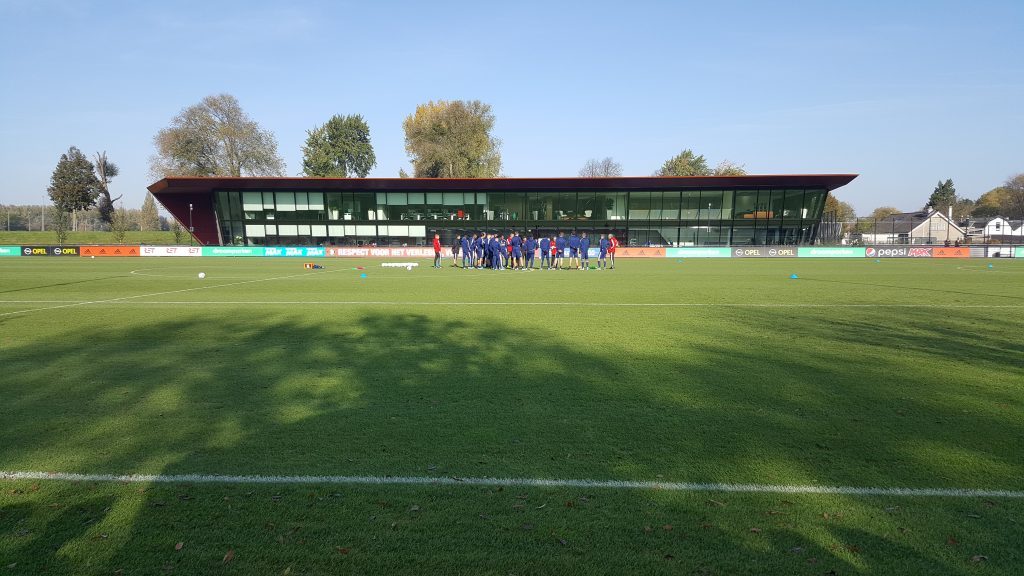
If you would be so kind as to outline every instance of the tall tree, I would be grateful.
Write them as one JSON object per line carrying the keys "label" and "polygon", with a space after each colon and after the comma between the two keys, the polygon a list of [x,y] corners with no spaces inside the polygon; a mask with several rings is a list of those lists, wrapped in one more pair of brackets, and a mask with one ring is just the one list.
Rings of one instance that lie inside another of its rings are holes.
{"label": "tall tree", "polygon": [[1024,172],[1009,178],[1003,186],[1004,194],[1005,194],[1002,208],[1007,216],[1011,218],[1024,220]]}
{"label": "tall tree", "polygon": [[734,163],[728,160],[722,160],[716,167],[713,172],[713,175],[718,176],[742,176],[747,174],[747,173],[743,166]]}
{"label": "tall tree", "polygon": [[867,217],[874,220],[883,219],[901,213],[901,211],[897,208],[889,206],[883,206],[876,209]]}
{"label": "tall tree", "polygon": [[131,225],[131,219],[129,213],[123,206],[123,201],[122,206],[114,210],[111,226],[112,237],[115,243],[120,244],[124,244],[126,239],[127,232]]}
{"label": "tall tree", "polygon": [[175,244],[181,244],[184,238],[184,233],[183,228],[180,224],[176,219],[172,219],[169,226],[171,231],[173,235]]}
{"label": "tall tree", "polygon": [[155,231],[160,229],[160,221],[154,197],[147,192],[146,197],[143,203],[139,216],[139,227],[140,231]]}
{"label": "tall tree", "polygon": [[57,245],[63,245],[67,240],[71,222],[70,221],[69,213],[55,206],[50,208],[50,215],[51,229],[55,232],[56,238]]}
{"label": "tall tree", "polygon": [[114,209],[113,203],[120,199],[120,195],[116,198],[112,199],[109,191],[109,185],[112,179],[119,174],[119,169],[117,165],[109,161],[105,152],[96,153],[96,159],[94,164],[97,180],[99,184],[99,194],[96,205],[99,211],[101,221],[109,225],[111,222]]}
{"label": "tall tree", "polygon": [[611,157],[607,157],[601,160],[595,159],[589,159],[579,173],[579,177],[613,177],[622,176],[622,166]]}
{"label": "tall tree", "polygon": [[242,110],[236,98],[228,93],[206,97],[198,104],[186,108],[173,118],[170,126],[160,130],[154,138],[157,152],[150,160],[153,177],[180,176],[282,176],[286,165],[277,152],[277,141],[272,133],[263,129]]}
{"label": "tall tree", "polygon": [[945,214],[948,213],[948,208],[956,204],[957,198],[955,188],[951,179],[948,179],[944,182],[940,181],[936,186],[929,198],[928,205],[934,209]]}
{"label": "tall tree", "polygon": [[307,139],[303,151],[303,172],[306,176],[321,177],[356,177],[365,178],[377,162],[370,139],[369,128],[361,115],[340,116],[335,114],[323,125],[307,131]]}
{"label": "tall tree", "polygon": [[654,174],[657,176],[701,176],[710,175],[711,172],[703,155],[695,155],[693,151],[689,149],[685,149],[679,154],[665,161],[661,168]]}
{"label": "tall tree", "polygon": [[954,222],[961,222],[967,219],[972,213],[975,207],[975,201],[965,198],[958,198],[956,202],[953,206],[953,218]]}
{"label": "tall tree", "polygon": [[68,213],[78,210],[84,210],[94,205],[99,194],[99,183],[93,171],[95,167],[77,147],[71,146],[66,154],[62,154],[51,177],[51,182],[47,190],[54,206],[59,210]]}
{"label": "tall tree", "polygon": [[1006,203],[1007,196],[1007,192],[1003,186],[999,186],[981,195],[976,202],[971,212],[972,217],[979,218],[991,218],[1000,215],[1003,211],[1003,207]]}
{"label": "tall tree", "polygon": [[830,214],[835,214],[835,220],[842,222],[851,222],[856,220],[856,214],[854,208],[849,203],[839,200],[833,193],[829,193],[824,206],[823,213]]}
{"label": "tall tree", "polygon": [[413,166],[413,177],[439,178],[470,177],[489,178],[498,176],[501,170],[500,141],[491,135],[495,120],[490,105],[476,101],[433,101],[417,106],[415,113],[404,119],[405,147]]}

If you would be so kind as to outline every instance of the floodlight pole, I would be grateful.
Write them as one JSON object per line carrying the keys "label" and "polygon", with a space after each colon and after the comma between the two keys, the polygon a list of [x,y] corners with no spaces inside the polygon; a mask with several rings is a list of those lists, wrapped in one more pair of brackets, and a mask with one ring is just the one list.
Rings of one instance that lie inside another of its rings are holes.
{"label": "floodlight pole", "polygon": [[190,246],[194,245],[193,244],[194,234],[193,219],[192,221],[193,204],[189,202],[189,222],[190,242]]}

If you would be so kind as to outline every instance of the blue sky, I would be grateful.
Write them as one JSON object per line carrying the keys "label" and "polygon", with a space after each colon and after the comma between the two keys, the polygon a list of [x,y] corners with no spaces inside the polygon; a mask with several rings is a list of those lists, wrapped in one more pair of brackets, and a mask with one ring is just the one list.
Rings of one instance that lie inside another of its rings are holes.
{"label": "blue sky", "polygon": [[754,173],[860,173],[860,177],[837,194],[863,214],[882,204],[910,210],[922,206],[938,180],[952,177],[960,195],[975,198],[1024,168],[1024,2],[644,2],[256,2],[120,2],[0,0],[0,150],[5,174],[0,203],[42,203],[56,160],[72,144],[89,154],[103,149],[123,170],[111,188],[135,207],[143,201],[154,134],[182,109],[213,93],[233,93],[252,117],[275,134],[290,174],[299,174],[305,131],[336,114],[362,114],[369,124],[378,162],[370,176],[393,177],[407,165],[401,123],[417,104],[433,99],[479,99],[493,105],[506,176],[574,176],[587,159],[611,156],[622,164],[626,175],[651,175],[665,159],[689,147],[714,163],[727,158]]}

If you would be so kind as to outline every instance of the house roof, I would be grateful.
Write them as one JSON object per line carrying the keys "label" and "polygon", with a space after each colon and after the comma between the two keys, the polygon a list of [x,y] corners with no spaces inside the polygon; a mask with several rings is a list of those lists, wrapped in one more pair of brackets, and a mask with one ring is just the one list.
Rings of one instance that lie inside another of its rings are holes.
{"label": "house roof", "polygon": [[926,224],[928,220],[936,216],[947,222],[951,226],[964,233],[964,229],[948,218],[943,212],[935,210],[921,211],[901,213],[877,220],[876,229],[880,229],[885,233],[911,234],[914,229]]}

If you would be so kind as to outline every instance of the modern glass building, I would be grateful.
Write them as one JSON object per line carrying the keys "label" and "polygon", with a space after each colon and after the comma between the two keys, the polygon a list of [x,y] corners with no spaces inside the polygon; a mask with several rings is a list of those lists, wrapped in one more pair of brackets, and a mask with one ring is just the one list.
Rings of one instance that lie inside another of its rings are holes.
{"label": "modern glass building", "polygon": [[148,187],[158,201],[204,245],[344,245],[413,246],[428,244],[436,231],[446,243],[458,233],[519,231],[537,236],[572,230],[615,234],[627,246],[697,246],[809,244],[815,241],[827,193],[855,179],[855,174],[831,175],[758,175],[715,177],[515,178],[479,179],[374,179],[173,177],[161,180]]}

